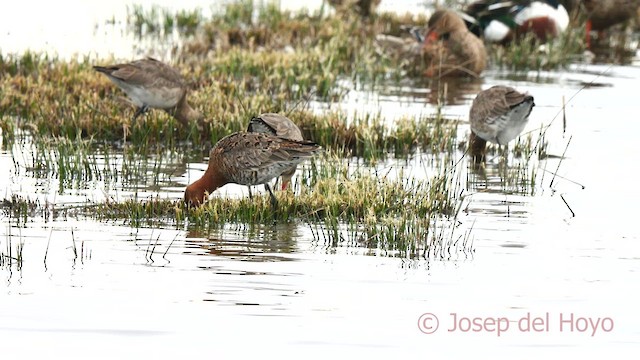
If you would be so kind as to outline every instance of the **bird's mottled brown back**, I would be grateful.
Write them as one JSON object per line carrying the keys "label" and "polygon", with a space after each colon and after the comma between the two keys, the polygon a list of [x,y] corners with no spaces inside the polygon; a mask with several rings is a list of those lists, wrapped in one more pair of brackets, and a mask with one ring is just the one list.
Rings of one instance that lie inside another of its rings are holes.
{"label": "bird's mottled brown back", "polygon": [[162,62],[152,58],[147,58],[126,63],[106,67],[110,72],[104,72],[113,77],[134,86],[157,87],[184,87],[185,83],[180,73],[172,67]]}
{"label": "bird's mottled brown back", "polygon": [[248,132],[265,133],[291,140],[301,141],[304,140],[300,128],[292,121],[288,117],[275,113],[265,113],[251,119],[248,128]]}
{"label": "bird's mottled brown back", "polygon": [[280,175],[291,167],[311,157],[321,149],[316,143],[301,141],[295,141],[260,133],[245,133],[241,132],[230,135],[220,140],[212,150],[210,154],[210,166],[216,167],[216,171],[223,176],[230,182],[245,185],[255,185],[262,184]]}
{"label": "bird's mottled brown back", "polygon": [[519,92],[513,88],[505,86],[498,85],[481,92],[474,100],[470,112],[470,119],[471,123],[485,122],[489,123],[493,122],[491,120],[503,115],[509,112],[513,106],[520,104],[524,101],[527,94]]}

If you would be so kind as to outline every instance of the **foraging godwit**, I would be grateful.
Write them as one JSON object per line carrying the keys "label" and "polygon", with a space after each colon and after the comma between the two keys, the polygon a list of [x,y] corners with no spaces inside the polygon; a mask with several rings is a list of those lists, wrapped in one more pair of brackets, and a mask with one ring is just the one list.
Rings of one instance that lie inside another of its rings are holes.
{"label": "foraging godwit", "polygon": [[534,105],[534,97],[526,93],[521,93],[511,87],[499,85],[482,91],[477,95],[472,104],[469,117],[471,130],[470,141],[470,151],[475,163],[484,161],[487,141],[501,145],[505,145],[519,135],[524,128]]}
{"label": "foraging godwit", "polygon": [[277,201],[268,184],[269,181],[287,171],[293,166],[298,164],[311,157],[321,149],[317,144],[310,142],[289,140],[279,137],[261,133],[237,132],[223,138],[212,148],[207,169],[202,177],[187,187],[185,193],[184,200],[187,205],[199,206],[206,200],[208,195],[225,184],[232,183],[249,186],[264,184],[265,188],[270,193],[272,205],[276,207]]}
{"label": "foraging godwit", "polygon": [[[285,116],[274,113],[265,113],[251,119],[247,131],[249,132],[264,133],[295,141],[304,141],[302,133],[298,126]],[[290,182],[292,177],[295,173],[297,165],[293,165],[291,168],[282,173],[282,183],[281,190],[285,190]]]}
{"label": "foraging godwit", "polygon": [[438,10],[429,18],[427,33],[425,37],[422,51],[425,58],[428,62],[428,67],[424,74],[429,77],[454,76],[469,76],[478,77],[486,67],[487,57],[483,42],[475,35],[469,31],[461,17],[455,12],[451,10]]}
{"label": "foraging godwit", "polygon": [[184,125],[188,126],[190,122],[203,120],[202,114],[190,107],[187,101],[187,87],[182,77],[178,71],[165,63],[151,58],[147,58],[126,63],[109,66],[94,66],[95,70],[104,74],[115,84],[124,91],[137,107],[133,120],[151,108],[163,109]]}
{"label": "foraging godwit", "polygon": [[569,15],[565,7],[556,0],[477,0],[465,7],[464,16],[471,31],[478,35],[482,35],[486,41],[501,43],[505,43],[529,33],[533,34],[540,40],[544,41],[556,37],[569,26]]}

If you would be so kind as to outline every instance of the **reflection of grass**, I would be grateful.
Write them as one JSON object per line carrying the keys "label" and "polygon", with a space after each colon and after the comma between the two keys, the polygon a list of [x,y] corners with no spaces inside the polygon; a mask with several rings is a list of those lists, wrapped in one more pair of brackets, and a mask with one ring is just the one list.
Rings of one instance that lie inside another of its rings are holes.
{"label": "reflection of grass", "polygon": [[[15,243],[11,240],[14,238],[10,233],[5,237],[4,241],[6,244],[0,248],[0,268],[6,267],[11,268],[15,266],[18,271],[21,270],[24,260],[23,256],[24,250],[24,242],[21,237],[19,242]],[[0,241],[1,245],[3,241]]]}
{"label": "reflection of grass", "polygon": [[140,5],[133,4],[131,8],[128,8],[127,21],[132,32],[139,38],[146,36],[169,36],[175,30],[184,35],[192,35],[199,25],[202,20],[202,14],[199,9],[191,10],[181,10],[175,13],[168,9],[154,5],[147,9]]}
{"label": "reflection of grass", "polygon": [[546,157],[546,148],[545,133],[548,127],[542,127],[536,137],[538,141],[534,142],[532,134],[520,136],[506,148],[495,144],[487,143],[487,163],[475,164],[470,164],[473,172],[467,180],[470,188],[501,192],[510,194],[533,195],[536,189],[536,183],[540,161]]}
{"label": "reflection of grass", "polygon": [[86,189],[88,183],[97,182],[104,184],[108,189],[112,184],[124,189],[131,188],[136,189],[140,186],[156,187],[160,183],[166,183],[171,174],[176,168],[181,169],[189,157],[197,155],[199,151],[179,151],[175,148],[167,148],[155,146],[139,146],[127,145],[122,148],[110,143],[100,143],[90,139],[83,139],[79,137],[74,140],[63,137],[41,137],[33,139],[18,131],[16,141],[25,142],[12,147],[13,162],[16,168],[25,167],[27,175],[40,179],[56,179],[58,183],[58,192],[61,194],[70,189]]}

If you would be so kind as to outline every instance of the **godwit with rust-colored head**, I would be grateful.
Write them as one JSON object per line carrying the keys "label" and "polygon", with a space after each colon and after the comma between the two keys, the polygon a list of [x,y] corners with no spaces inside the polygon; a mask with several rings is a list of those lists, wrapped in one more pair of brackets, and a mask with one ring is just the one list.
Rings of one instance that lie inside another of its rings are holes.
{"label": "godwit with rust-colored head", "polygon": [[94,66],[95,70],[104,74],[115,84],[125,92],[137,108],[133,120],[151,108],[164,110],[187,127],[192,121],[202,121],[202,115],[188,104],[187,99],[188,90],[184,80],[178,71],[165,63],[151,58],[147,58],[126,63],[109,66]]}
{"label": "godwit with rust-colored head", "polygon": [[187,205],[194,206],[200,206],[213,191],[229,183],[251,186],[263,184],[270,195],[272,204],[275,208],[277,201],[269,186],[268,182],[281,175],[292,167],[310,158],[320,150],[320,146],[311,142],[290,140],[268,134],[245,132],[238,132],[224,137],[212,148],[207,169],[202,177],[187,187],[185,193],[184,200]]}
{"label": "godwit with rust-colored head", "polygon": [[471,155],[476,163],[483,162],[485,158],[486,146],[487,141],[500,145],[505,145],[519,135],[526,125],[534,104],[534,97],[528,94],[519,92],[511,87],[499,85],[482,91],[477,95],[472,104],[469,117],[471,130],[469,147]]}
{"label": "godwit with rust-colored head", "polygon": [[[304,141],[300,128],[291,120],[287,117],[276,113],[264,113],[251,119],[247,130],[248,132],[263,133],[295,141]],[[289,169],[281,174],[282,182],[281,189],[285,190],[290,182],[292,177],[295,173],[297,165],[294,165]]]}

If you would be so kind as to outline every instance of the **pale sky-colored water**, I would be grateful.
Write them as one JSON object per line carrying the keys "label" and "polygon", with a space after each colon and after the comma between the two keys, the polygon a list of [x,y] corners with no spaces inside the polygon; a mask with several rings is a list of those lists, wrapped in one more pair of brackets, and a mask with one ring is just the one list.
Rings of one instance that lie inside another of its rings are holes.
{"label": "pale sky-colored water", "polygon": [[[53,2],[41,0],[25,0],[4,4],[0,17],[0,52],[5,53],[21,52],[29,49],[39,52],[45,52],[66,58],[80,56],[128,58],[144,55],[139,53],[131,46],[137,41],[125,31],[128,8],[132,9],[134,2],[130,0],[98,1],[64,0]],[[205,16],[209,16],[212,12],[220,9],[227,1],[216,0],[210,1],[186,0],[182,1],[168,0],[156,0],[142,3],[146,9],[156,6],[174,11],[200,8]],[[426,6],[420,0],[409,0],[393,4],[386,2],[381,5],[382,10],[423,13],[427,11]],[[304,9],[318,9],[323,0],[308,0],[301,2],[284,0],[279,2],[281,8],[297,11]]]}

